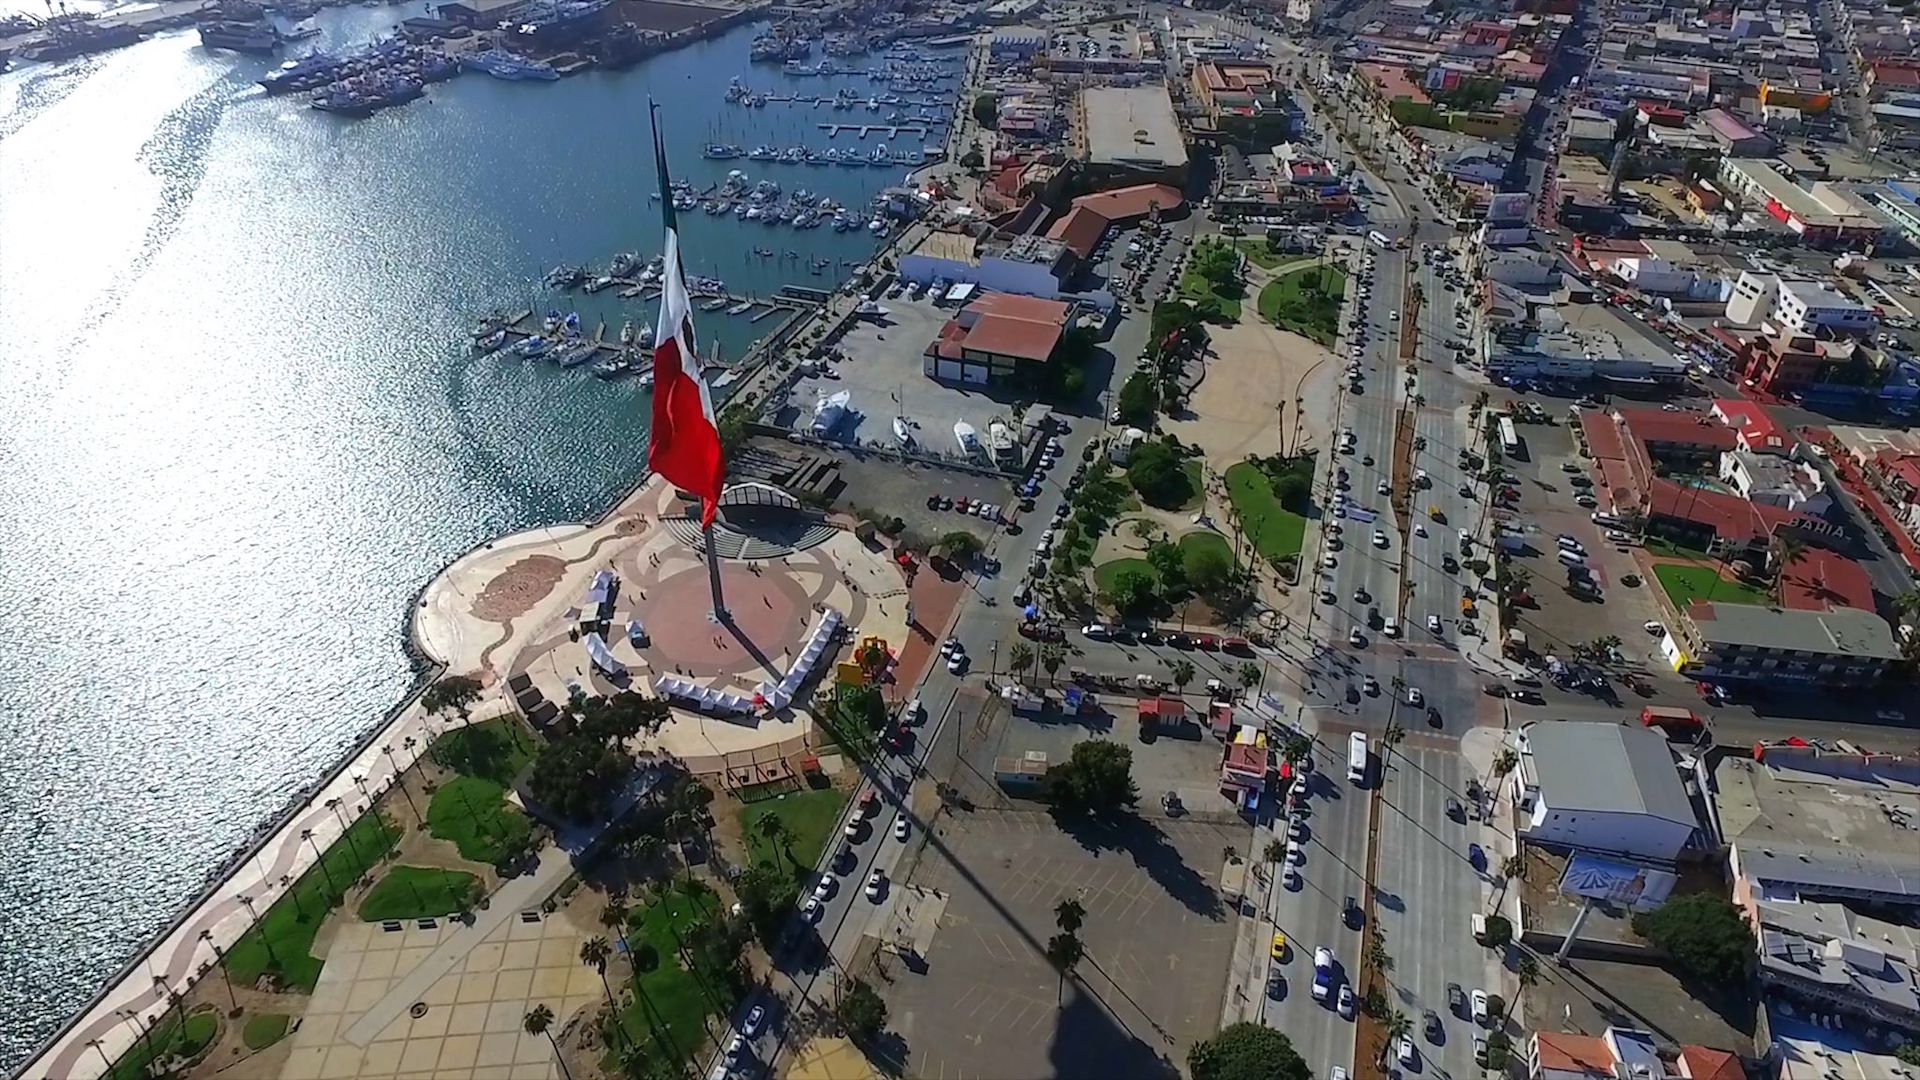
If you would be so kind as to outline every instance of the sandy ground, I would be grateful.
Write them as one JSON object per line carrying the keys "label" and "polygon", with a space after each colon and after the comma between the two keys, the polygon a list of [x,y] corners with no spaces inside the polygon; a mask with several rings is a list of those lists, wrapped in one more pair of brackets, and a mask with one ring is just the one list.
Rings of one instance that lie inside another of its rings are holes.
{"label": "sandy ground", "polygon": [[[1186,413],[1164,420],[1162,426],[1185,442],[1204,447],[1211,470],[1222,471],[1252,454],[1267,455],[1326,443],[1338,368],[1332,353],[1308,339],[1262,321],[1248,304],[1247,317],[1231,327],[1214,328],[1205,378],[1191,395]],[[1257,283],[1249,282],[1249,294],[1257,294]]]}

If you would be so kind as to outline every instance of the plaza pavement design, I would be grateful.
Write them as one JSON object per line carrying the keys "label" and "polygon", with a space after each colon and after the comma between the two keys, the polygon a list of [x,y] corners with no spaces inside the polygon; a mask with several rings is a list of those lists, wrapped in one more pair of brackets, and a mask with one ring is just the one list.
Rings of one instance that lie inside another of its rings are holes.
{"label": "plaza pavement design", "polygon": [[[621,576],[616,619],[639,618],[653,636],[644,648],[620,638],[608,644],[631,670],[635,689],[676,668],[697,681],[749,694],[758,682],[776,682],[804,640],[818,605],[840,610],[855,638],[882,636],[895,651],[902,684],[931,658],[933,634],[908,627],[909,600],[917,606],[916,623],[940,627],[957,601],[960,588],[924,572],[907,588],[888,548],[860,541],[845,521],[810,539],[811,546],[751,562],[722,559],[731,626],[711,623],[706,565],[667,525],[687,508],[671,487],[655,476],[594,522],[541,527],[483,544],[449,565],[422,592],[410,620],[413,643],[445,674],[471,674],[484,688],[468,715],[474,722],[513,712],[506,679],[524,673],[550,700],[564,704],[574,684],[595,695],[622,689],[594,670],[581,643],[568,636],[597,573],[608,568]],[[272,829],[154,942],[128,963],[22,1070],[25,1077],[82,1080],[103,1074],[102,1056],[117,1060],[140,1038],[137,1023],[151,1023],[177,994],[216,974],[218,959],[318,858],[443,733],[467,721],[430,714],[414,695]],[[771,714],[720,719],[678,709],[658,733],[640,738],[635,752],[669,754],[722,789],[785,775],[809,745],[813,724],[802,700]],[[481,944],[501,920],[437,932],[455,936],[460,952]],[[539,905],[545,895],[529,895],[502,909],[501,916]],[[544,882],[544,871],[503,885]],[[322,934],[317,950],[338,938]],[[343,1075],[325,1069],[300,1076]]]}

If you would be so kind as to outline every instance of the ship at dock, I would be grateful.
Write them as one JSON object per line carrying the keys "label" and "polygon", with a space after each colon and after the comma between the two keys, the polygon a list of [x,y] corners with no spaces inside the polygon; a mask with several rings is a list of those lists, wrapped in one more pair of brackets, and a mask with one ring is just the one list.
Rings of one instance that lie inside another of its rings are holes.
{"label": "ship at dock", "polygon": [[312,98],[309,105],[314,109],[352,117],[365,117],[383,109],[401,105],[417,99],[425,93],[422,83],[416,79],[395,75],[385,75],[371,80],[335,83]]}
{"label": "ship at dock", "polygon": [[219,19],[201,22],[197,28],[200,43],[204,48],[237,52],[255,55],[271,55],[277,52],[283,43],[282,35],[274,25],[264,20],[237,20]]}
{"label": "ship at dock", "polygon": [[467,57],[461,62],[466,69],[481,71],[495,78],[510,81],[554,81],[560,77],[557,71],[549,64],[502,49],[490,49]]}

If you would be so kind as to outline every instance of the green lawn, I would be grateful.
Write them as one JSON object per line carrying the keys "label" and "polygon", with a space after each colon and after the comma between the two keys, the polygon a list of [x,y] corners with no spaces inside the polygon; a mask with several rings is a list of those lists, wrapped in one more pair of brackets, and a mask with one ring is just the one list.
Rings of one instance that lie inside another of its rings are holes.
{"label": "green lawn", "polygon": [[1204,504],[1205,494],[1205,477],[1204,466],[1199,458],[1188,458],[1182,466],[1188,480],[1191,493],[1178,509],[1181,513],[1199,509]]}
{"label": "green lawn", "polygon": [[106,1074],[106,1080],[142,1080],[149,1076],[149,1067],[153,1062],[166,1060],[177,1054],[190,1058],[196,1057],[217,1037],[219,1024],[215,1009],[205,1008],[185,1015],[184,1022],[178,1011],[170,1011],[151,1028],[147,1036],[136,1041]]}
{"label": "green lawn", "polygon": [[358,914],[363,922],[377,922],[442,916],[462,910],[468,901],[477,899],[480,883],[475,875],[462,871],[395,864],[372,888],[361,903]]}
{"label": "green lawn", "polygon": [[247,1048],[254,1051],[262,1050],[276,1043],[285,1036],[291,1019],[286,1015],[270,1013],[255,1013],[247,1018],[242,1031],[243,1041]]}
{"label": "green lawn", "polygon": [[262,912],[260,922],[234,943],[225,956],[232,981],[251,986],[268,970],[277,970],[286,986],[311,992],[323,963],[311,955],[311,945],[326,914],[341,902],[344,890],[374,867],[393,847],[401,833],[380,815],[367,814],[356,820],[343,839],[325,850],[320,863],[299,879],[287,893],[276,893],[274,903]]}
{"label": "green lawn", "polygon": [[[663,901],[644,907],[636,904],[629,926],[628,941],[634,951],[638,991],[621,1016],[621,1026],[630,1038],[643,1044],[654,1038],[656,1025],[664,1036],[670,1055],[682,1060],[692,1057],[706,1041],[705,1018],[712,1013],[726,1014],[733,1006],[723,981],[712,979],[703,982],[681,964],[676,941],[704,918],[719,917],[718,898],[709,892],[694,897],[678,885]],[[709,992],[721,999],[717,1003],[708,996]]]}
{"label": "green lawn", "polygon": [[1264,238],[1241,238],[1234,242],[1236,248],[1254,264],[1264,269],[1270,269],[1281,264],[1285,258],[1282,254],[1272,251]]}
{"label": "green lawn", "polygon": [[1240,319],[1242,302],[1240,298],[1223,296],[1215,292],[1210,281],[1195,268],[1190,267],[1183,273],[1178,294],[1183,298],[1197,303],[1210,297],[1218,304],[1223,320],[1229,323],[1236,322]]}
{"label": "green lawn", "polygon": [[1706,550],[1682,544],[1662,536],[1650,534],[1644,537],[1644,548],[1651,554],[1672,558],[1694,560],[1705,562],[1710,560],[1711,556]]}
{"label": "green lawn", "polygon": [[1738,582],[1725,579],[1712,566],[1691,566],[1672,563],[1659,563],[1654,566],[1655,575],[1675,605],[1684,610],[1690,602],[1697,599],[1720,603],[1768,605],[1773,599],[1770,593]]}
{"label": "green lawn", "polygon": [[531,832],[531,826],[524,815],[504,802],[504,788],[494,781],[471,776],[461,776],[438,788],[429,805],[427,815],[430,832],[436,837],[453,841],[463,857],[480,863],[497,864],[511,852],[521,850]]}
{"label": "green lawn", "polygon": [[1145,574],[1154,581],[1157,589],[1159,579],[1156,571],[1144,558],[1130,557],[1122,557],[1102,563],[1094,568],[1094,577],[1097,589],[1102,593],[1110,593],[1121,573],[1128,570],[1136,570]]}
{"label": "green lawn", "polygon": [[1263,558],[1272,561],[1298,555],[1302,548],[1307,519],[1282,507],[1275,498],[1268,478],[1256,465],[1241,461],[1228,468],[1225,474],[1229,495],[1242,527]]}
{"label": "green lawn", "polygon": [[1216,550],[1231,563],[1232,559],[1232,548],[1226,539],[1217,533],[1209,530],[1197,530],[1180,537],[1177,544],[1183,555],[1183,559],[1190,563],[1196,553],[1206,550]]}
{"label": "green lawn", "polygon": [[[1334,267],[1309,265],[1276,278],[1261,290],[1257,303],[1261,316],[1275,325],[1304,335],[1324,345],[1332,344],[1337,331],[1341,299],[1344,291],[1345,274]],[[1310,288],[1316,283],[1321,284],[1319,289]]]}
{"label": "green lawn", "polygon": [[431,755],[435,761],[464,775],[490,780],[502,786],[508,786],[535,757],[538,749],[533,737],[514,717],[502,717],[451,731],[435,741]]}
{"label": "green lawn", "polygon": [[790,832],[789,844],[794,862],[809,869],[814,866],[827,845],[846,800],[845,792],[831,788],[792,793],[741,807],[739,818],[748,844],[752,863],[769,861],[782,868],[789,865],[784,855],[760,831],[760,820],[776,816]]}

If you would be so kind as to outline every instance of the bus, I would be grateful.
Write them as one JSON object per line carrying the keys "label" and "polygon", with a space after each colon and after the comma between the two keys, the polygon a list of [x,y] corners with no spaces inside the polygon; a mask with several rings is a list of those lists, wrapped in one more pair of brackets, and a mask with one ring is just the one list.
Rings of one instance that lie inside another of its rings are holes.
{"label": "bus", "polygon": [[1520,442],[1511,416],[1501,416],[1498,420],[1498,429],[1504,454],[1509,457],[1517,457],[1520,450]]}
{"label": "bus", "polygon": [[1350,735],[1347,775],[1350,781],[1357,785],[1364,785],[1367,776],[1369,752],[1367,736],[1363,733],[1355,732]]}
{"label": "bus", "polygon": [[1378,231],[1370,231],[1368,235],[1369,240],[1377,247],[1381,249],[1391,249],[1394,245],[1385,235]]}

